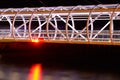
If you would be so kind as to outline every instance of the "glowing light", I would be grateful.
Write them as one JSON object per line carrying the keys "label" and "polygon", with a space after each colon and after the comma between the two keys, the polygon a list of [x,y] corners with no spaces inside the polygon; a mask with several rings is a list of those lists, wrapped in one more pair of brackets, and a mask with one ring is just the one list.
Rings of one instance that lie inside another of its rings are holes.
{"label": "glowing light", "polygon": [[44,39],[45,38],[38,38],[38,40],[42,42]]}
{"label": "glowing light", "polygon": [[32,42],[34,42],[38,43],[40,41],[37,39],[32,39]]}
{"label": "glowing light", "polygon": [[30,72],[28,76],[28,80],[42,80],[42,68],[41,64],[36,64],[34,65],[30,68]]}
{"label": "glowing light", "polygon": [[38,43],[39,42],[43,42],[45,40],[43,38],[40,38],[36,39],[32,39],[32,42]]}

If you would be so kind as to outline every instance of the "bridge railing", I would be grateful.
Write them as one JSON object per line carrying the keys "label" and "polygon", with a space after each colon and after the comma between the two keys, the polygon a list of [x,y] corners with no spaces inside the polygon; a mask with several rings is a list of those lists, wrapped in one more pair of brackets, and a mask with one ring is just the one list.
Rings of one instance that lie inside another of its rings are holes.
{"label": "bridge railing", "polygon": [[[56,30],[49,30],[49,34],[48,35],[46,31],[47,30],[41,30],[41,32],[38,31],[31,34],[28,34],[30,33],[28,31],[24,32],[24,30],[19,30],[18,32],[20,33],[15,33],[15,35],[14,33],[15,37],[13,37],[10,30],[8,29],[0,29],[0,40],[8,39],[23,40],[30,40],[30,39],[29,35],[33,36],[32,37],[32,39],[34,39],[43,38],[44,40],[57,41],[67,41],[71,42],[69,41],[82,42],[88,42],[87,34],[86,32],[82,32],[81,35],[85,37],[83,38],[79,35],[80,36],[76,36],[79,34],[72,31],[73,30],[68,30],[68,40],[66,37],[66,32],[65,30],[61,30],[61,31],[63,34],[62,36],[61,33],[57,32],[54,31]],[[110,42],[110,34],[109,30],[103,30],[102,32],[98,34],[99,30],[95,30],[91,33],[89,30],[89,42]],[[120,30],[114,30],[112,37],[112,41],[115,42],[120,42]],[[81,32],[81,30],[78,30],[78,32]],[[32,29],[31,32],[33,31]],[[49,38],[48,36],[49,35]]]}
{"label": "bridge railing", "polygon": [[114,42],[120,43],[120,30],[119,26],[120,16],[120,4],[107,4],[109,5],[100,4],[98,5],[85,5],[71,6],[67,6],[49,7],[29,8],[16,8],[0,9],[0,41],[4,41],[5,39],[18,40],[16,41],[23,40],[29,40],[27,41],[34,39],[43,38],[45,42],[46,41],[50,42],[51,41],[53,42],[58,41],[58,42],[62,41],[74,43],[75,42],[79,43],[82,42],[100,42],[98,43],[105,42],[115,43]]}

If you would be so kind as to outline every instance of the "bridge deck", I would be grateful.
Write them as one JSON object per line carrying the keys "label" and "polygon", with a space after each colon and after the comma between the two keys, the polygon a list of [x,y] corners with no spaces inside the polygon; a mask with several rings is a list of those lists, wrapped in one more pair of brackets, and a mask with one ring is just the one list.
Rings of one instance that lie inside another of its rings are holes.
{"label": "bridge deck", "polygon": [[114,45],[120,45],[120,30],[119,25],[120,17],[120,4],[111,4],[105,5],[99,4],[101,5],[90,5],[80,6],[82,5],[76,6],[68,6],[50,7],[30,8],[16,8],[0,9],[0,42],[31,42],[32,40],[36,41],[41,39],[42,42],[62,43],[81,44],[95,44]]}

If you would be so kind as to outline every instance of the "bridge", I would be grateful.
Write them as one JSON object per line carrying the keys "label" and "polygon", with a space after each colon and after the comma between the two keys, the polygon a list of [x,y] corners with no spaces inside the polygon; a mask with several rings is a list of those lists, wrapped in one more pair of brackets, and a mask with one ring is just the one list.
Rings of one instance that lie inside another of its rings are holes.
{"label": "bridge", "polygon": [[97,5],[88,5],[68,6],[48,7],[42,7],[30,8],[24,7],[26,8],[16,8],[0,9],[0,42],[26,42],[37,41],[41,40],[40,41],[56,43],[63,43],[82,44],[94,44],[113,45],[120,45],[120,4],[108,4],[104,5],[101,4]]}

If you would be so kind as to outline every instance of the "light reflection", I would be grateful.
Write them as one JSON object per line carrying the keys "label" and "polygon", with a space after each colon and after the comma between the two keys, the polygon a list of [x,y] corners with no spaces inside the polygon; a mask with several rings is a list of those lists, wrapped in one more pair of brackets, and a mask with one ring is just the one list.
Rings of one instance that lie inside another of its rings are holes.
{"label": "light reflection", "polygon": [[106,73],[102,74],[104,73],[90,72],[83,72],[75,70],[56,70],[52,69],[52,71],[49,67],[49,69],[44,68],[44,70],[42,70],[42,65],[40,64],[36,64],[32,65],[29,69],[29,66],[25,67],[21,67],[6,65],[2,66],[2,65],[1,63],[0,70],[0,80],[120,80],[119,74]]}
{"label": "light reflection", "polygon": [[30,73],[28,75],[28,80],[42,80],[42,68],[41,64],[36,64],[32,65],[32,67],[30,69]]}
{"label": "light reflection", "polygon": [[50,75],[46,75],[45,77],[44,75],[44,80],[55,80],[52,78],[54,77]]}
{"label": "light reflection", "polygon": [[20,74],[17,72],[12,72],[10,75],[10,80],[20,80]]}
{"label": "light reflection", "polygon": [[2,71],[0,71],[0,80],[3,80],[5,76],[4,72]]}

